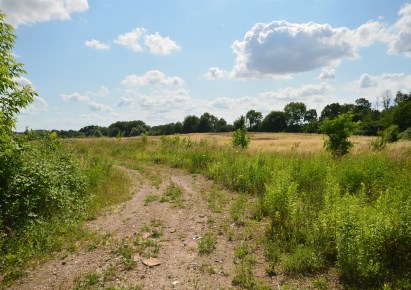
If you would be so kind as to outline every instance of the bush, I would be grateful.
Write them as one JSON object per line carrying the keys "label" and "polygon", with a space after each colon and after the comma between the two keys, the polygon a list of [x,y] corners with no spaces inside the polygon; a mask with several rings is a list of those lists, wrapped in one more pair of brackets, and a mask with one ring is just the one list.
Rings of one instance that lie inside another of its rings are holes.
{"label": "bush", "polygon": [[243,127],[233,132],[232,141],[233,146],[235,147],[248,148],[250,142],[250,138],[248,134],[247,130],[244,125]]}
{"label": "bush", "polygon": [[408,128],[399,134],[399,138],[402,139],[407,140],[411,140],[411,127]]}
{"label": "bush", "polygon": [[332,120],[328,119],[324,120],[320,128],[322,133],[327,134],[328,138],[324,143],[324,147],[331,152],[334,157],[340,157],[348,153],[350,149],[353,145],[348,139],[354,131],[359,124],[358,122],[356,123],[352,122],[352,114],[348,113],[344,113]]}

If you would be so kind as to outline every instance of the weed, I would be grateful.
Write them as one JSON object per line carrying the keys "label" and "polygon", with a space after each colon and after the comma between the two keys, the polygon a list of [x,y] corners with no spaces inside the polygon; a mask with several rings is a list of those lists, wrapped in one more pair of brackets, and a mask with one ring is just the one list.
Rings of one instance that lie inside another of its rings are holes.
{"label": "weed", "polygon": [[233,203],[230,209],[230,214],[232,218],[236,224],[241,225],[245,224],[244,223],[246,206],[247,201],[247,197],[244,195],[240,195]]}
{"label": "weed", "polygon": [[184,207],[183,200],[183,191],[180,186],[173,182],[171,182],[169,186],[168,186],[163,194],[160,199],[160,202],[168,202],[173,204],[177,207],[181,208]]}
{"label": "weed", "polygon": [[149,204],[160,200],[160,196],[155,194],[151,194],[147,196],[144,199],[144,204],[145,206]]}
{"label": "weed", "polygon": [[216,237],[210,232],[208,232],[199,240],[198,245],[198,250],[201,255],[210,254],[215,249],[216,245]]}

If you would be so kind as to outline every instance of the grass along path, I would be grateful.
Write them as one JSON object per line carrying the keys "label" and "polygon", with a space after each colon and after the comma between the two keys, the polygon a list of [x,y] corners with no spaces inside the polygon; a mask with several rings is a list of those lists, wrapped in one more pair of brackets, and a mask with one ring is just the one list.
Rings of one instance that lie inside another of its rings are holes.
{"label": "grass along path", "polygon": [[[214,183],[199,175],[191,175],[179,170],[157,166],[149,169],[161,179],[160,184],[146,178],[137,171],[124,168],[133,180],[132,190],[133,196],[131,200],[107,210],[105,214],[88,223],[88,228],[97,233],[95,238],[89,241],[80,251],[73,253],[64,252],[57,254],[56,258],[40,265],[28,273],[26,277],[14,284],[10,289],[91,289],[95,288],[115,289],[178,288],[189,289],[229,287],[236,273],[234,253],[240,242],[235,237],[240,236],[242,229],[232,225],[226,209],[230,205],[231,199],[220,205],[220,200],[214,198],[213,207],[209,207],[209,196]],[[142,264],[149,258],[155,258],[161,265],[150,267]],[[169,196],[170,189],[180,191],[181,195],[178,201]],[[159,200],[150,201],[149,196],[159,195]],[[215,206],[223,210],[212,210]]]}

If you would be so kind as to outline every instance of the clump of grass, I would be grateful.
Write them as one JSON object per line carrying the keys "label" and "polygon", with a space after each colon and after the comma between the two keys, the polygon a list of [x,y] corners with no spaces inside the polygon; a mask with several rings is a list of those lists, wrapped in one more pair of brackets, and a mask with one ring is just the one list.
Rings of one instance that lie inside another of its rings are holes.
{"label": "clump of grass", "polygon": [[92,271],[88,272],[83,275],[76,277],[74,281],[74,289],[77,290],[83,290],[89,289],[92,287],[94,288],[99,286],[103,286],[103,284],[100,280],[101,276],[102,275],[96,272]]}
{"label": "clump of grass", "polygon": [[209,208],[215,213],[221,213],[228,202],[228,197],[221,191],[216,188],[218,187],[213,187],[208,199]]}
{"label": "clump of grass", "polygon": [[230,210],[230,214],[234,222],[238,225],[242,225],[244,224],[246,208],[247,201],[247,197],[244,195],[240,195],[233,203],[231,206]]}
{"label": "clump of grass", "polygon": [[282,261],[282,265],[285,273],[293,275],[312,274],[320,270],[324,267],[324,262],[321,257],[316,251],[309,247],[305,247],[301,245],[294,250],[292,254],[285,255]]}
{"label": "clump of grass", "polygon": [[208,232],[199,240],[198,245],[198,250],[201,255],[204,255],[212,253],[216,246],[216,239],[215,235],[210,232]]}
{"label": "clump of grass", "polygon": [[161,196],[154,194],[149,194],[151,195],[147,195],[144,199],[144,204],[145,206],[151,203],[155,202],[160,201]]}
{"label": "clump of grass", "polygon": [[177,207],[181,208],[184,207],[183,200],[183,192],[182,188],[172,181],[169,186],[168,186],[163,194],[160,199],[160,202],[167,202],[171,203]]}
{"label": "clump of grass", "polygon": [[117,249],[116,253],[120,255],[121,256],[123,265],[125,270],[129,270],[133,269],[136,265],[136,263],[133,258],[133,255],[134,251],[132,247],[126,243],[124,243],[120,245],[121,246]]}

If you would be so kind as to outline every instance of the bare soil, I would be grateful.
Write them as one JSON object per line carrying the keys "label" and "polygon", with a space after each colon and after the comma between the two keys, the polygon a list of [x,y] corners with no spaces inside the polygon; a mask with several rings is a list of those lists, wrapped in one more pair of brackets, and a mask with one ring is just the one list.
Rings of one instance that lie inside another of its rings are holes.
{"label": "bare soil", "polygon": [[[156,186],[146,179],[137,171],[124,168],[133,180],[132,190],[134,194],[131,200],[108,210],[105,214],[88,223],[89,230],[97,231],[102,238],[90,249],[90,245],[75,253],[60,253],[53,259],[37,267],[28,273],[26,277],[16,283],[10,289],[52,289],[93,288],[126,287],[133,285],[137,288],[146,289],[230,289],[234,271],[233,254],[236,243],[228,239],[224,228],[235,226],[229,224],[229,218],[224,214],[211,212],[206,198],[214,182],[198,175],[191,175],[179,170],[156,167],[154,172],[161,177],[162,183]],[[155,201],[145,204],[144,199],[150,195],[162,195],[171,182],[181,188],[183,192],[182,208],[168,202]],[[158,245],[158,251],[155,255],[160,265],[151,267],[143,265],[143,261],[150,257],[150,253],[137,253],[139,237],[141,242],[151,239]],[[206,232],[214,232],[217,244],[211,254],[200,254],[198,248],[199,243]],[[119,249],[128,246],[134,249],[130,268],[125,266]],[[158,237],[151,237],[150,227],[162,232]],[[98,278],[98,283],[94,285],[90,278],[94,272]]]}
{"label": "bare soil", "polygon": [[[73,252],[59,252],[52,258],[28,271],[26,276],[13,284],[9,289],[237,289],[242,287],[233,285],[233,280],[237,274],[241,262],[235,256],[235,250],[245,244],[251,248],[256,261],[252,269],[254,278],[271,289],[334,289],[338,288],[339,282],[334,273],[329,273],[324,276],[291,278],[280,273],[272,277],[267,275],[267,263],[264,256],[264,246],[258,242],[264,234],[264,222],[242,226],[236,225],[229,214],[231,204],[239,195],[219,187],[220,197],[211,205],[210,198],[215,186],[212,181],[200,175],[190,174],[182,170],[158,166],[146,167],[142,172],[121,167],[132,179],[132,198],[126,202],[108,209],[94,220],[87,223],[89,230],[97,233],[96,238],[79,244],[78,249]],[[177,202],[161,202],[161,198],[171,184],[182,190],[182,198]],[[207,237],[208,232],[215,238],[215,246],[210,253],[201,254],[199,248],[202,241]]]}

